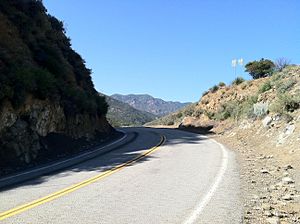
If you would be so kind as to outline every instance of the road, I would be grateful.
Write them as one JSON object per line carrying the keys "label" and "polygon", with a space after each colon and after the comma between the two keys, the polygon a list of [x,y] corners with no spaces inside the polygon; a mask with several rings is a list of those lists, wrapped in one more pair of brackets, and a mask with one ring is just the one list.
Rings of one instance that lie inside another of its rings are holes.
{"label": "road", "polygon": [[[125,128],[128,137],[138,134],[134,141],[113,151],[75,166],[53,174],[28,181],[0,192],[0,218],[4,218],[0,223],[88,223],[187,223],[241,223],[242,211],[239,177],[239,171],[234,153],[226,149],[215,141],[196,134],[171,129]],[[152,148],[159,144],[163,144],[158,147]],[[8,211],[5,216],[2,215]]]}

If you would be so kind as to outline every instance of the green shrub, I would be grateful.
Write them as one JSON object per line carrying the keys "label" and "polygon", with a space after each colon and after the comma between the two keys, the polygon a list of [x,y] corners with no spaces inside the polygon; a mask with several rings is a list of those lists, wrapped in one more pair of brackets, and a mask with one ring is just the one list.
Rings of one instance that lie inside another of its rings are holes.
{"label": "green shrub", "polygon": [[219,86],[215,85],[209,89],[211,91],[209,92],[215,93],[219,88]]}
{"label": "green shrub", "polygon": [[198,109],[194,111],[193,116],[198,118],[205,112],[202,110]]}
{"label": "green shrub", "polygon": [[287,93],[283,93],[285,94],[279,94],[277,99],[270,107],[270,111],[281,114],[285,114],[287,112],[293,112],[296,110],[300,108],[300,95],[299,93],[295,95],[291,95]]}
{"label": "green shrub", "polygon": [[255,95],[256,96],[251,96],[246,100],[242,102],[232,101],[230,101],[220,106],[218,110],[214,115],[213,113],[213,118],[217,120],[225,120],[229,118],[231,118],[235,120],[239,120],[240,118],[245,117],[251,118],[256,117],[254,113],[253,105],[257,102],[257,96]]}
{"label": "green shrub", "polygon": [[219,82],[218,86],[221,87],[223,87],[227,85],[223,82]]}
{"label": "green shrub", "polygon": [[285,93],[291,89],[297,82],[295,79],[289,79],[287,80],[283,80],[277,83],[276,88],[278,92],[278,93],[282,94]]}
{"label": "green shrub", "polygon": [[212,120],[215,119],[215,113],[211,111],[204,111],[204,113],[208,118]]}
{"label": "green shrub", "polygon": [[180,112],[176,114],[177,119],[178,118],[181,118],[183,116],[182,112]]}
{"label": "green shrub", "polygon": [[273,88],[272,87],[270,80],[269,82],[269,80],[267,81],[261,85],[259,89],[259,93],[262,93],[267,91]]}
{"label": "green shrub", "polygon": [[232,85],[238,85],[244,82],[246,80],[242,77],[238,77],[236,78],[232,81]]}

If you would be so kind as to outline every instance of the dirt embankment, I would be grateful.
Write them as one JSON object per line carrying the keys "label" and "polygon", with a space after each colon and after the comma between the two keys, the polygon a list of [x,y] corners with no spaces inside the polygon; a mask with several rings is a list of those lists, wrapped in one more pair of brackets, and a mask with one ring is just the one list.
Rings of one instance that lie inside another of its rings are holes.
{"label": "dirt embankment", "polygon": [[222,134],[216,135],[216,139],[237,152],[240,164],[244,199],[244,223],[300,223],[300,146],[300,119],[289,123],[275,119],[271,117],[267,117],[262,121],[256,121],[252,122],[246,121],[240,123],[240,125],[233,127]]}

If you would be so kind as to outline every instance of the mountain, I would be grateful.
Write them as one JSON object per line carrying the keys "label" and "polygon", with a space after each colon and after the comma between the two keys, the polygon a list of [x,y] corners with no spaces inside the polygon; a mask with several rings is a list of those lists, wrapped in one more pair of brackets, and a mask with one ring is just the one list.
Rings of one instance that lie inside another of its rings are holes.
{"label": "mountain", "polygon": [[142,111],[145,111],[160,117],[169,114],[178,110],[183,107],[187,106],[187,105],[191,103],[184,103],[168,101],[165,101],[161,99],[152,97],[152,96],[145,94],[131,94],[127,95],[115,94],[111,96],[111,97],[122,102],[126,103],[135,108]]}
{"label": "mountain", "polygon": [[91,70],[85,67],[85,63],[81,56],[72,49],[70,40],[65,34],[63,23],[47,13],[42,1],[34,0],[0,0],[0,7],[0,130],[0,158],[1,170],[9,166],[15,167],[19,165],[32,163],[41,159],[43,155],[47,155],[71,151],[80,144],[66,144],[66,142],[79,141],[83,142],[98,138],[105,138],[113,133],[113,129],[107,121],[105,116],[108,108],[105,98],[98,95],[91,79]]}
{"label": "mountain", "polygon": [[105,96],[109,107],[107,115],[107,120],[108,118],[109,123],[115,127],[126,126],[140,126],[155,119],[156,117],[155,115],[147,112],[138,110],[134,108],[128,104],[120,101],[108,96]]}

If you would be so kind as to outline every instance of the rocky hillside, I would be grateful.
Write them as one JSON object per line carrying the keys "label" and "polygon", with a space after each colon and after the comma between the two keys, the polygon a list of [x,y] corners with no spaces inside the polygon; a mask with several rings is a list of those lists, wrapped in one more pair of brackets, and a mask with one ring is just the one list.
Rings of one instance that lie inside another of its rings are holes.
{"label": "rocky hillside", "polygon": [[134,108],[128,104],[120,101],[108,96],[105,96],[109,107],[107,115],[107,118],[110,124],[111,124],[115,127],[128,126],[140,126],[155,119],[156,117],[155,115],[147,112],[138,110]]}
{"label": "rocky hillside", "polygon": [[161,99],[152,97],[152,96],[145,94],[133,94],[127,95],[115,94],[111,96],[111,97],[120,101],[128,104],[138,110],[147,112],[155,115],[159,117],[169,114],[178,110],[183,107],[188,105],[190,103],[184,103],[168,101],[165,101]]}
{"label": "rocky hillside", "polygon": [[241,165],[241,175],[245,205],[244,223],[300,223],[300,122],[300,66],[290,66],[279,72],[275,72],[272,76],[249,81],[240,80],[229,86],[217,86],[204,93],[200,101],[191,107],[157,120],[156,124],[166,125],[171,123],[180,128],[201,132],[210,130],[214,137],[236,151]]}
{"label": "rocky hillside", "polygon": [[[91,70],[86,68],[84,60],[71,47],[70,39],[65,34],[63,23],[47,13],[41,1],[35,0],[0,0],[0,7],[0,129],[0,157],[1,171],[10,166],[15,167],[19,165],[31,163],[40,159],[45,154],[51,154],[51,142],[47,137],[51,135],[64,136],[67,140],[78,139],[83,141],[93,139],[97,136],[108,136],[113,130],[106,120],[107,104],[104,97],[100,97],[94,88],[91,78]],[[61,141],[56,142],[56,148],[64,144],[61,137]],[[64,145],[61,150],[68,150],[68,145]]]}

